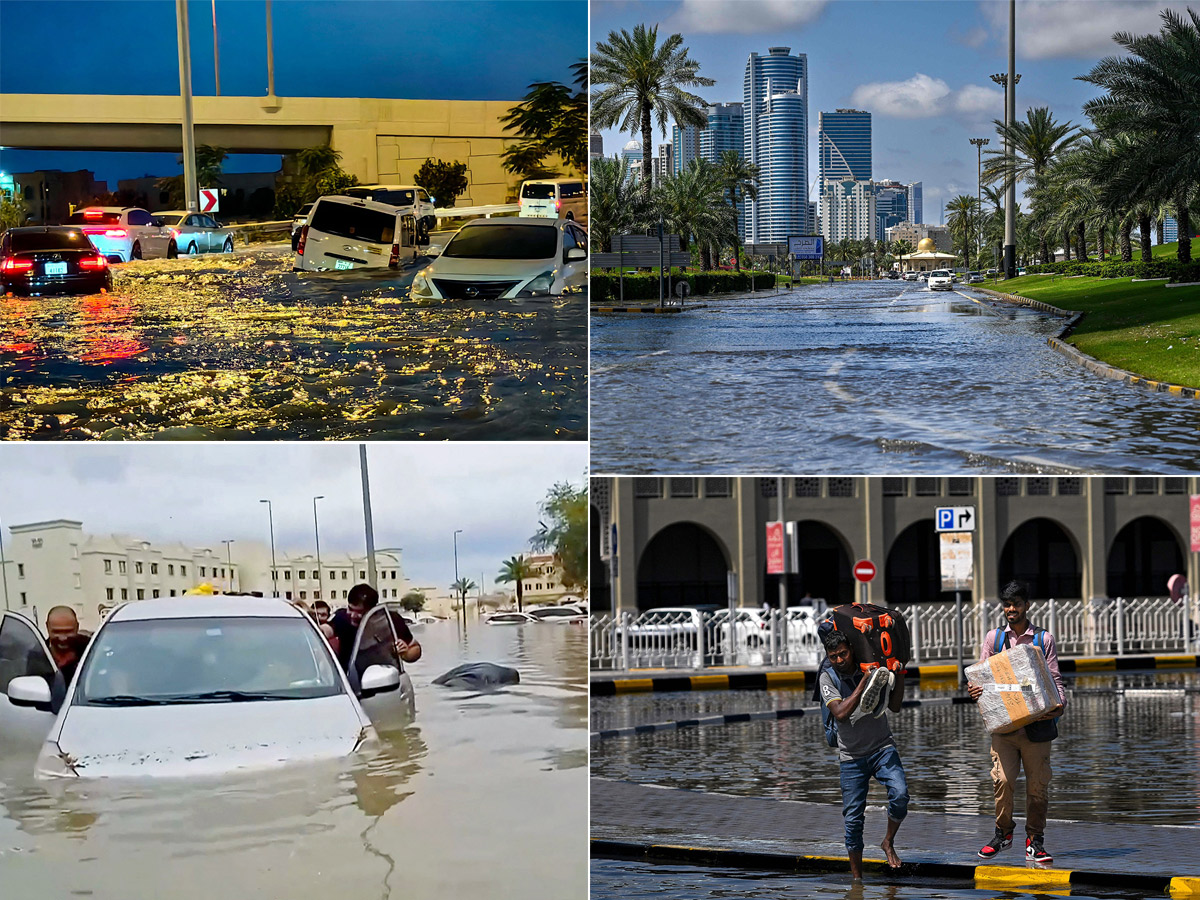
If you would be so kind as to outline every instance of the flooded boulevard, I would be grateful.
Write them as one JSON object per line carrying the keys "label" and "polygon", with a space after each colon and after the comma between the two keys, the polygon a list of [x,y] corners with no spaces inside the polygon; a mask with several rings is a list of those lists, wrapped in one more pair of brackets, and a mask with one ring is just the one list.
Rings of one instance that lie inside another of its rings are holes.
{"label": "flooded boulevard", "polygon": [[[251,778],[78,783],[66,786],[32,780],[33,758],[0,757],[0,895],[9,900],[82,896],[116,900],[131,898],[286,897],[295,898],[530,897],[584,897],[587,889],[587,743],[586,630],[537,624],[500,629],[472,623],[466,636],[451,622],[427,626],[416,634],[426,652],[421,661],[409,667],[416,690],[417,718],[401,729],[383,734],[380,750],[337,766],[301,766]],[[431,685],[432,679],[463,660],[485,659],[517,667],[522,683],[485,695]]]}
{"label": "flooded boulevard", "polygon": [[355,439],[585,440],[587,435],[587,318],[582,295],[504,302],[411,300],[408,291],[416,270],[344,273],[293,273],[287,247],[189,259],[144,261],[115,267],[113,293],[80,297],[0,297],[0,439],[233,439],[288,440]]}
{"label": "flooded boulevard", "polygon": [[917,284],[877,281],[808,286],[787,292],[704,299],[709,308],[670,316],[595,317],[592,330],[592,465],[595,472],[654,473],[935,473],[964,470],[980,474],[1092,471],[1190,473],[1200,452],[1200,403],[1098,377],[1077,366],[1046,344],[1063,327],[1056,317],[962,293],[932,293]]}

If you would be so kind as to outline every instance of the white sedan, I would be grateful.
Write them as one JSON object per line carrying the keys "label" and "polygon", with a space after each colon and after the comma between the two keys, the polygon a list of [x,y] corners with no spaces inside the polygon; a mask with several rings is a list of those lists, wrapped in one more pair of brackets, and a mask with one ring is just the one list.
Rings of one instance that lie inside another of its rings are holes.
{"label": "white sedan", "polygon": [[484,300],[509,300],[560,295],[568,291],[585,289],[588,276],[587,233],[573,221],[561,219],[503,217],[469,221],[449,240],[440,256],[416,275],[412,284],[411,295],[416,299]]}
{"label": "white sedan", "polygon": [[587,623],[587,615],[577,608],[570,606],[549,606],[531,609],[530,613],[536,620],[544,624],[568,624],[575,625]]}
{"label": "white sedan", "polygon": [[953,275],[947,270],[935,270],[929,273],[928,282],[929,291],[942,290],[953,290]]}
{"label": "white sedan", "polygon": [[507,612],[498,612],[485,619],[485,624],[494,626],[515,625],[521,625],[531,623],[535,623],[539,620],[527,612],[509,611]]}
{"label": "white sedan", "polygon": [[0,672],[7,672],[8,683],[0,686],[0,748],[41,744],[34,771],[39,778],[199,776],[272,767],[291,762],[342,758],[375,741],[376,730],[410,720],[414,707],[412,682],[395,653],[395,633],[385,607],[375,607],[361,621],[345,672],[313,621],[285,601],[254,597],[186,596],[125,603],[113,609],[92,638],[69,685],[63,682],[35,625],[17,614],[5,611],[0,628]]}

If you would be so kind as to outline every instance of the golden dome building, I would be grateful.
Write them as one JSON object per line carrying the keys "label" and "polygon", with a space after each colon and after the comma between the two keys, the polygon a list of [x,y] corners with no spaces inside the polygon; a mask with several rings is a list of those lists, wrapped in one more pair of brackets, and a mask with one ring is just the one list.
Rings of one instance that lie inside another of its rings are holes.
{"label": "golden dome building", "polygon": [[900,272],[926,272],[938,269],[954,269],[957,258],[956,254],[938,252],[933,239],[926,236],[918,242],[916,252],[900,256]]}

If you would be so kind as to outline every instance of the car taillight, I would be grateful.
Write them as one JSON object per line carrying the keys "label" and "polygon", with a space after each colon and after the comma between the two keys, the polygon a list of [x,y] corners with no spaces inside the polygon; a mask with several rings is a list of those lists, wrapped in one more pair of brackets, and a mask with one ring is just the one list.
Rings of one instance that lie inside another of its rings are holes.
{"label": "car taillight", "polygon": [[302,228],[297,246],[297,254],[303,257],[309,227],[306,223]]}
{"label": "car taillight", "polygon": [[81,258],[78,264],[81,269],[98,270],[107,268],[108,264],[107,258],[102,256],[97,255],[95,256]]}
{"label": "car taillight", "polygon": [[555,202],[555,207],[556,211],[561,209],[561,199],[556,199]]}
{"label": "car taillight", "polygon": [[172,237],[176,239],[179,237],[180,231],[172,227],[170,230]]}
{"label": "car taillight", "polygon": [[104,236],[112,238],[125,238],[129,235],[125,229],[116,228],[118,229],[108,229],[104,231]]}
{"label": "car taillight", "polygon": [[389,268],[398,268],[399,260],[400,247],[398,243],[393,243],[389,260]]}
{"label": "car taillight", "polygon": [[3,272],[8,273],[18,273],[32,271],[34,264],[32,260],[10,258],[4,260],[2,268]]}

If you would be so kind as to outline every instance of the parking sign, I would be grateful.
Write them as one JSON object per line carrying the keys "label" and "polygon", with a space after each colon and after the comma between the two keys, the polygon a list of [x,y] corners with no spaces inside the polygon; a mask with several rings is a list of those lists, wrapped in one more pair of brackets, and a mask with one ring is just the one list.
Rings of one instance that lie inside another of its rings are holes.
{"label": "parking sign", "polygon": [[936,507],[935,524],[937,532],[970,532],[975,530],[975,524],[974,507]]}

